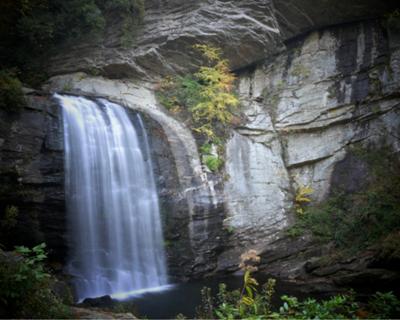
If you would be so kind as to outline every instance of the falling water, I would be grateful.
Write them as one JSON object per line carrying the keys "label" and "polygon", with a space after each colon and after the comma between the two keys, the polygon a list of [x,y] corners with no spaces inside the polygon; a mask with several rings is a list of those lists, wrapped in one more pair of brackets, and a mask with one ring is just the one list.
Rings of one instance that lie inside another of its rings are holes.
{"label": "falling water", "polygon": [[167,284],[164,249],[157,194],[155,186],[146,133],[139,115],[135,128],[123,107],[102,99],[94,101],[79,97],[55,95],[62,105],[64,126],[66,188],[67,203],[69,219],[71,248],[67,272],[74,276],[76,292],[79,300],[89,297],[96,297],[107,295],[123,298],[125,294],[157,289]]}

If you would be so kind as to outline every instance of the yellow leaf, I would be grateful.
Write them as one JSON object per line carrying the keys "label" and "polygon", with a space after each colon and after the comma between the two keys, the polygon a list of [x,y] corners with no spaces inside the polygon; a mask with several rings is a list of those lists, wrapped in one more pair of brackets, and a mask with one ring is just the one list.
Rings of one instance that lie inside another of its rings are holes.
{"label": "yellow leaf", "polygon": [[245,305],[249,306],[253,304],[254,302],[254,300],[252,298],[245,296],[243,298],[242,296],[242,301]]}

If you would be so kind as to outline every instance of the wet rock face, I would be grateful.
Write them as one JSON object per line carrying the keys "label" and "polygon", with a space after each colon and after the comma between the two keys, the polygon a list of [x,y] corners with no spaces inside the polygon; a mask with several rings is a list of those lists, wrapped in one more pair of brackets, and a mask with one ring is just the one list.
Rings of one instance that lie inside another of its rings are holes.
{"label": "wet rock face", "polygon": [[186,72],[197,68],[199,56],[191,46],[198,43],[206,43],[216,45],[222,48],[225,56],[230,62],[232,69],[240,69],[274,55],[284,49],[284,42],[310,31],[325,27],[373,17],[392,11],[396,6],[395,1],[361,0],[344,2],[331,0],[316,2],[312,0],[200,0],[147,0],[143,25],[134,30],[134,40],[132,45],[122,45],[118,28],[118,21],[108,26],[104,38],[101,42],[92,38],[59,49],[60,54],[51,57],[49,71],[52,75],[63,74],[80,71],[101,73],[112,79],[131,78],[154,79],[154,77]]}
{"label": "wet rock face", "polygon": [[[48,96],[32,95],[27,96],[28,106],[19,113],[12,114],[1,112],[0,123],[0,211],[1,243],[12,249],[16,245],[32,246],[45,241],[51,257],[54,261],[64,263],[68,255],[68,229],[64,187],[64,152],[62,114],[60,106]],[[156,183],[158,189],[170,274],[178,278],[186,277],[190,274],[194,259],[189,232],[189,212],[187,203],[181,194],[176,167],[169,143],[163,130],[157,122],[144,114],[144,119],[150,145]],[[12,206],[18,209],[16,217],[6,216],[7,208]],[[132,120],[136,119],[132,111]]]}
{"label": "wet rock face", "polygon": [[160,125],[150,117],[143,114],[142,116],[148,136],[154,173],[154,176],[158,191],[160,211],[162,221],[164,238],[164,243],[168,267],[168,273],[171,278],[180,279],[187,277],[191,272],[191,268],[194,258],[194,254],[192,250],[189,229],[190,220],[188,204],[181,195],[177,170],[171,148],[165,133]]}
{"label": "wet rock face", "polygon": [[[51,249],[50,254],[58,260],[63,262],[66,251],[66,241],[65,234],[66,224],[65,217],[63,155],[63,145],[62,126],[59,106],[46,97],[37,95],[27,96],[28,106],[19,113],[13,114],[1,112],[0,121],[0,135],[1,139],[0,152],[0,180],[1,190],[0,199],[2,222],[1,243],[12,247],[14,245],[26,245],[31,246],[45,241]],[[14,222],[5,216],[6,208],[14,205],[18,210]]]}
{"label": "wet rock face", "polygon": [[61,54],[52,58],[50,73],[55,74],[98,69],[111,78],[123,78],[132,77],[147,78],[157,75],[165,75],[185,72],[196,67],[199,63],[198,56],[192,46],[198,43],[207,43],[221,46],[229,59],[233,68],[239,68],[276,52],[280,46],[279,31],[273,13],[271,0],[231,1],[219,0],[207,1],[189,0],[191,1],[173,0],[165,1],[154,0],[146,2],[146,12],[143,25],[136,31],[133,48],[121,46],[115,26],[109,26],[104,43],[82,43],[73,48],[65,48]]}
{"label": "wet rock face", "polygon": [[397,5],[395,0],[382,1],[378,0],[366,0],[340,1],[328,0],[324,1],[302,0],[273,0],[277,20],[279,24],[282,37],[287,40],[310,31],[341,24],[361,20],[373,18],[380,14],[391,12]]}
{"label": "wet rock face", "polygon": [[[227,145],[227,173],[230,178],[225,184],[225,194],[227,201],[227,216],[224,222],[225,228],[234,230],[231,245],[220,257],[219,265],[224,266],[237,264],[239,248],[250,247],[270,251],[272,245],[277,250],[283,250],[278,243],[282,242],[282,231],[291,224],[293,217],[293,201],[297,189],[302,186],[310,186],[314,189],[313,202],[322,201],[335,187],[352,192],[368,180],[368,168],[348,152],[354,147],[377,149],[385,145],[396,152],[400,151],[399,131],[400,125],[400,109],[398,61],[399,48],[395,39],[389,38],[379,22],[369,21],[331,28],[313,33],[288,45],[288,50],[252,71],[240,75],[239,90],[247,121],[234,131]],[[289,260],[303,249],[286,254]]]}
{"label": "wet rock face", "polygon": [[[158,188],[160,211],[163,223],[164,244],[167,256],[168,266],[168,273],[171,280],[185,280],[202,275],[215,269],[216,253],[220,245],[223,214],[223,205],[221,201],[214,205],[209,198],[199,199],[187,198],[182,190],[180,183],[176,165],[167,136],[160,125],[149,117],[145,115],[145,123],[149,138],[152,155],[154,174]],[[197,197],[195,191],[193,197]]]}
{"label": "wet rock face", "polygon": [[[50,73],[54,75],[47,89],[53,91],[71,90],[76,94],[101,96],[135,109],[147,115],[159,192],[170,271],[174,276],[192,277],[219,271],[235,271],[240,254],[248,248],[258,249],[279,273],[282,265],[295,275],[301,275],[307,259],[322,252],[305,238],[294,244],[282,235],[293,219],[293,201],[298,187],[310,185],[315,191],[312,197],[314,202],[324,199],[336,185],[349,191],[357,189],[368,173],[363,164],[349,155],[348,150],[353,146],[375,148],[384,143],[399,152],[399,138],[400,42],[397,33],[383,28],[380,22],[372,19],[356,22],[392,10],[392,1],[339,1],[284,0],[240,1],[214,0],[208,1],[148,0],[143,26],[137,30],[134,46],[128,48],[120,45],[117,33],[111,24],[102,43],[85,42],[66,48],[50,59]],[[35,200],[15,200],[21,210],[25,227],[16,238],[28,235],[35,241],[50,241],[58,253],[65,242],[59,228],[65,225],[63,215],[62,149],[56,149],[60,138],[55,115],[46,107],[52,103],[42,101],[40,97],[32,97],[33,101],[21,116],[9,115],[2,117],[0,141],[2,166],[5,170],[0,177],[6,184],[21,184],[36,191]],[[238,89],[246,121],[232,131],[226,145],[226,177],[210,175],[201,165],[195,139],[186,125],[178,121],[158,103],[154,93],[153,81],[161,76],[191,71],[200,63],[192,47],[196,43],[210,43],[222,47],[224,54],[238,74]],[[105,77],[92,75],[95,69]]]}

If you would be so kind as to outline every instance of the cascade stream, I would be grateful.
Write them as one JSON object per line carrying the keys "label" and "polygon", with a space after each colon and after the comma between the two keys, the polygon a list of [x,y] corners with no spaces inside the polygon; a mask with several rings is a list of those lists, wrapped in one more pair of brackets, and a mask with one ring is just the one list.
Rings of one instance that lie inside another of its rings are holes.
{"label": "cascade stream", "polygon": [[94,101],[81,97],[56,95],[62,106],[63,113],[65,156],[66,194],[69,223],[70,252],[67,272],[73,276],[77,299],[107,295],[117,298],[123,298],[127,295],[149,290],[156,290],[167,285],[167,275],[161,222],[157,195],[146,132],[139,114],[132,121],[123,107],[103,99]]}

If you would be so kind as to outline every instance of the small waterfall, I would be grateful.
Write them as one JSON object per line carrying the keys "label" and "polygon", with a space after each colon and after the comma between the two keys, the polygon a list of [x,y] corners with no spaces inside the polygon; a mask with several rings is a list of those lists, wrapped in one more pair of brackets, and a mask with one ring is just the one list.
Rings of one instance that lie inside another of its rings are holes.
{"label": "small waterfall", "polygon": [[[137,128],[133,125],[124,108],[118,105],[102,99],[94,101],[79,97],[55,95],[62,105],[64,128],[66,188],[66,195],[70,229],[69,233],[71,246],[68,267],[68,272],[75,277],[75,287],[79,301],[87,297],[96,297],[107,295],[123,298],[127,294],[137,291],[154,290],[167,284],[167,278],[164,248],[158,201],[146,133],[139,115],[135,122]],[[137,130],[143,138],[139,140]]]}

